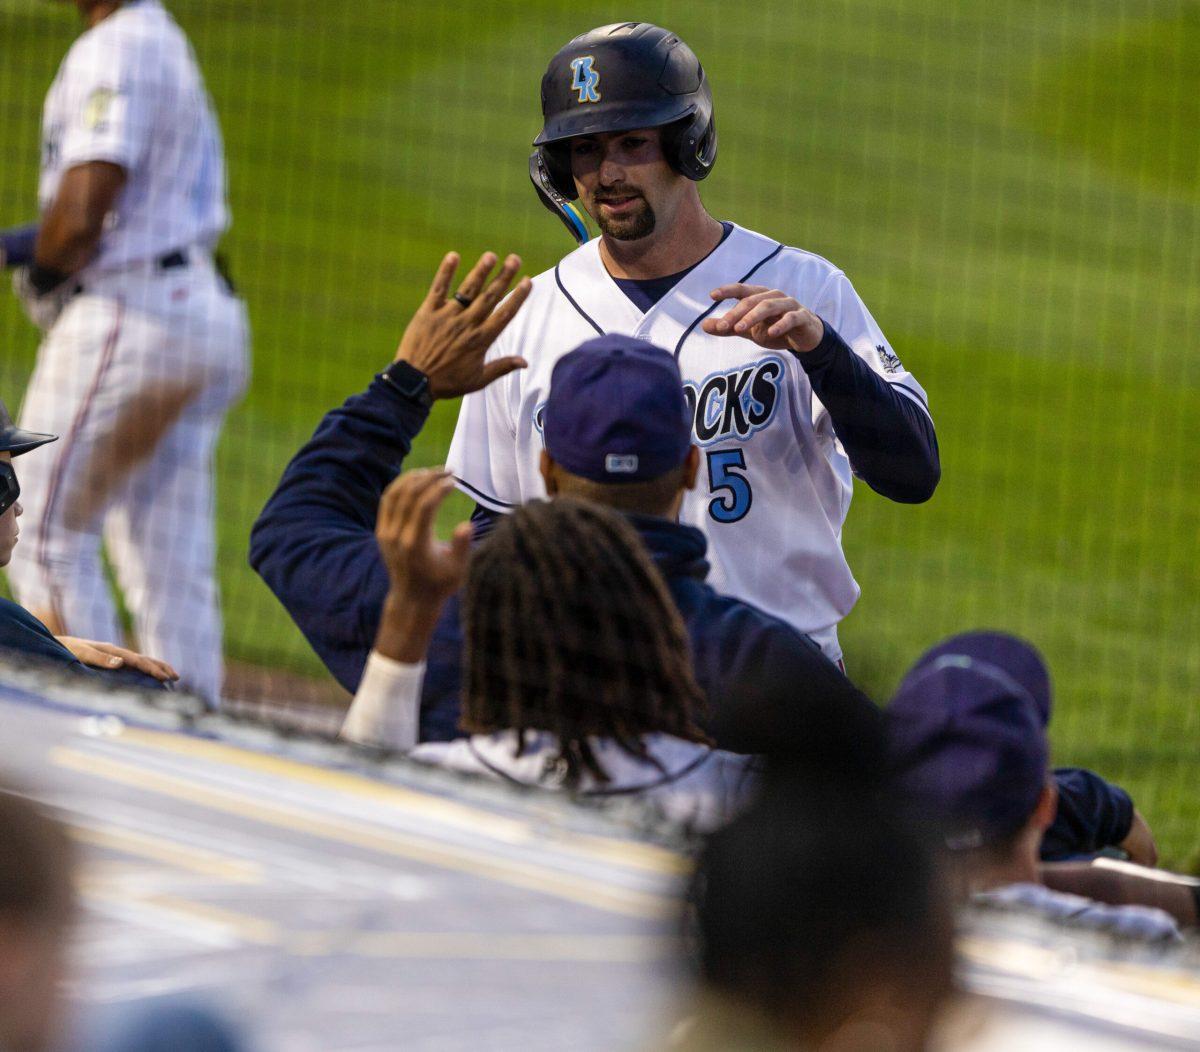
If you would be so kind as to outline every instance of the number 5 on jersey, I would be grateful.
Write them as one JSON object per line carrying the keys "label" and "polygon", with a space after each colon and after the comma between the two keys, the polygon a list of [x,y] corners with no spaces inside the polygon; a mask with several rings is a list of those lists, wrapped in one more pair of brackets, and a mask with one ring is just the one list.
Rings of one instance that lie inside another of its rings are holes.
{"label": "number 5 on jersey", "polygon": [[750,509],[753,497],[749,480],[744,473],[746,469],[744,450],[739,448],[706,451],[710,491],[714,495],[708,506],[709,515],[716,521],[723,524],[734,523],[742,519]]}

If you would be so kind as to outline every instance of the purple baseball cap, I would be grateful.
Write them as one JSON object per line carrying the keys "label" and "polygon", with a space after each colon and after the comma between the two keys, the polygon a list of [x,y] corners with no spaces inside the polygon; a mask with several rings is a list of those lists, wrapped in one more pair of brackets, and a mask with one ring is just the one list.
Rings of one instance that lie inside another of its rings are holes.
{"label": "purple baseball cap", "polygon": [[919,662],[906,676],[887,710],[892,768],[900,790],[917,810],[944,825],[949,847],[966,848],[997,842],[1017,832],[1033,814],[1049,773],[1049,747],[1039,704],[1027,689],[1003,668],[963,653],[951,652]]}
{"label": "purple baseball cap", "polygon": [[642,340],[610,333],[587,341],[561,358],[553,368],[549,398],[544,409],[543,432],[545,447],[551,458],[568,472],[599,483],[633,482],[654,479],[683,464],[692,440],[692,427],[679,368],[670,352]]}
{"label": "purple baseball cap", "polygon": [[995,666],[1011,677],[1031,695],[1037,706],[1043,728],[1048,726],[1052,709],[1052,692],[1050,674],[1041,653],[1030,643],[1014,635],[992,631],[974,631],[953,636],[931,648],[919,658],[910,674],[947,655],[960,655]]}

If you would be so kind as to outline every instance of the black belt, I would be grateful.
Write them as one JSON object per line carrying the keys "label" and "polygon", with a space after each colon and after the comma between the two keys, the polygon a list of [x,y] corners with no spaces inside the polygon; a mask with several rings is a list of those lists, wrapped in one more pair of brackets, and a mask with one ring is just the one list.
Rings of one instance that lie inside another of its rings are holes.
{"label": "black belt", "polygon": [[[188,251],[184,249],[177,249],[155,258],[153,262],[156,269],[163,271],[187,267],[190,262]],[[79,295],[85,291],[85,285],[77,282],[70,291],[71,296]]]}

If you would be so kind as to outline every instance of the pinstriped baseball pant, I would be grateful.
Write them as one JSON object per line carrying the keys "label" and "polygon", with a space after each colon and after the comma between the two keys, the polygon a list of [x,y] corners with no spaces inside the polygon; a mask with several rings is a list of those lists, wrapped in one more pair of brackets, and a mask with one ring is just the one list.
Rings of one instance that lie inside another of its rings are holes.
{"label": "pinstriped baseball pant", "polygon": [[138,649],[175,665],[182,683],[213,705],[219,703],[223,668],[219,600],[215,577],[212,466],[214,447],[225,413],[246,387],[248,331],[243,304],[226,291],[205,255],[193,252],[191,266],[165,272],[150,264],[87,281],[45,337],[21,411],[22,426],[59,435],[60,439],[21,458],[23,529],[8,572],[18,600],[32,612],[53,612],[69,635],[119,643],[122,634],[101,554],[101,538],[133,623]]}

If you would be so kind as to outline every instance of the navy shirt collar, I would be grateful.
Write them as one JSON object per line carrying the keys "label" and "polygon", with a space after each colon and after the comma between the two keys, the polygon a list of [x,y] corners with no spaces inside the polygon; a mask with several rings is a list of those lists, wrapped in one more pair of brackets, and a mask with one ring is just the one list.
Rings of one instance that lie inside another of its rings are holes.
{"label": "navy shirt collar", "polygon": [[660,517],[629,513],[625,516],[637,530],[654,561],[666,578],[686,576],[704,580],[709,572],[709,564],[706,558],[707,548],[707,538],[699,529]]}

